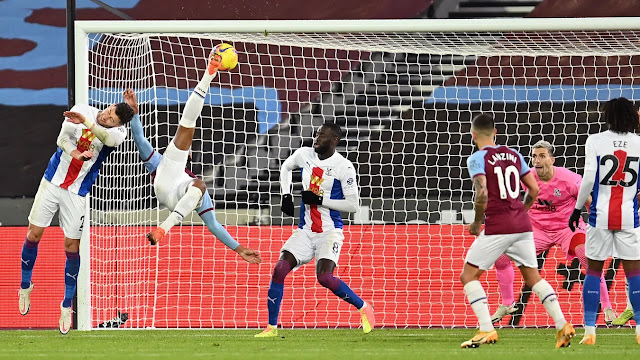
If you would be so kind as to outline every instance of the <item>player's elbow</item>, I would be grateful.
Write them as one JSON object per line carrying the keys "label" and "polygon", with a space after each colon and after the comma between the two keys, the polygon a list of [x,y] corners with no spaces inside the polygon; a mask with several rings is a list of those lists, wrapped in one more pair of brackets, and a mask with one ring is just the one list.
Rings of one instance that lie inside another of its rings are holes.
{"label": "player's elbow", "polygon": [[103,144],[106,146],[111,147],[115,147],[118,145],[114,138],[108,136],[108,137],[105,138]]}

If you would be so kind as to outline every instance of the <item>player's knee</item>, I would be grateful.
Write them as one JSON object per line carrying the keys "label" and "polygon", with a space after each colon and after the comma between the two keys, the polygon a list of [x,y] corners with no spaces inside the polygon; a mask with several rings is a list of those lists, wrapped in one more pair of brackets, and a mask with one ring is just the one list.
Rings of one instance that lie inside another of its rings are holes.
{"label": "player's knee", "polygon": [[333,291],[334,291],[338,288],[339,284],[339,280],[338,279],[334,277],[332,273],[325,273],[321,274],[318,274],[317,277],[318,283],[322,285],[324,287]]}
{"label": "player's knee", "polygon": [[28,231],[27,236],[28,241],[33,242],[39,242],[41,239],[43,235],[44,229],[38,227],[30,226]]}
{"label": "player's knee", "polygon": [[207,187],[203,180],[199,180],[201,179],[197,179],[193,181],[192,186],[193,186],[199,189],[203,195],[207,190]]}
{"label": "player's knee", "polygon": [[572,256],[576,256],[576,249],[580,246],[584,246],[584,245],[586,241],[586,237],[584,233],[578,233],[573,235],[571,239],[568,251],[568,254]]}
{"label": "player's knee", "polygon": [[65,237],[65,251],[67,252],[74,253],[78,253],[79,251],[79,245],[80,241],[76,239],[72,239],[67,237]]}
{"label": "player's knee", "polygon": [[283,284],[285,279],[288,274],[293,268],[289,262],[285,260],[281,259],[276,263],[276,264],[273,271],[272,278],[272,282],[281,284],[282,282]]}

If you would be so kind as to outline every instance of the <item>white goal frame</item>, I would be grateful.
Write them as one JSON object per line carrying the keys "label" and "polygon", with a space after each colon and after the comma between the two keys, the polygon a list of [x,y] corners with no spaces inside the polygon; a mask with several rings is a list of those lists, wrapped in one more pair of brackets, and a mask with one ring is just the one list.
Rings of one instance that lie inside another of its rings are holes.
{"label": "white goal frame", "polygon": [[[95,33],[205,33],[214,32],[261,33],[268,37],[269,33],[339,33],[430,32],[474,32],[582,31],[607,31],[640,30],[640,18],[623,17],[621,18],[533,18],[511,19],[437,19],[387,20],[317,20],[253,21],[247,20],[199,21],[75,21],[75,89],[76,103],[87,103],[89,99],[89,44],[88,35]],[[91,256],[89,216],[88,200],[85,220],[85,226],[80,247],[80,254],[83,259],[80,269],[78,285],[78,330],[91,330],[92,324],[90,255]],[[388,52],[401,52],[403,49],[387,49]]]}

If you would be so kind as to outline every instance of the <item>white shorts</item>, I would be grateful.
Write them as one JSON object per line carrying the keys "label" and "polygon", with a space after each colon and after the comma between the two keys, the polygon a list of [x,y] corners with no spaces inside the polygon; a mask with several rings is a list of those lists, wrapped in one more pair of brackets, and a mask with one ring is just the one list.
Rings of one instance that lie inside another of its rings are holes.
{"label": "white shorts", "polygon": [[296,268],[310,262],[315,256],[316,260],[323,259],[327,259],[331,260],[337,265],[344,238],[342,229],[331,230],[320,233],[316,233],[309,230],[300,229],[296,229],[282,247],[281,252],[286,250],[292,254],[296,259],[298,264]]}
{"label": "white shorts", "polygon": [[49,226],[56,212],[60,209],[59,218],[60,225],[66,237],[72,239],[81,239],[84,220],[86,201],[86,197],[75,194],[67,190],[53,184],[42,178],[29,215],[28,219],[30,223],[36,226],[45,228]]}
{"label": "white shorts", "polygon": [[519,233],[515,234],[508,234],[486,235],[483,230],[472,244],[466,255],[465,262],[477,267],[482,270],[488,270],[503,253],[513,260],[518,267],[523,266],[534,268],[538,267],[536,255],[535,245],[532,232]]}
{"label": "white shorts", "polygon": [[184,151],[177,149],[171,142],[157,167],[154,185],[154,190],[158,201],[172,211],[174,210],[178,202],[185,194],[188,187],[195,179],[190,176],[185,172],[186,162],[186,158],[188,155],[188,151]]}
{"label": "white shorts", "polygon": [[639,228],[632,229],[614,230],[603,229],[587,226],[585,249],[585,254],[587,258],[599,261],[604,261],[611,256],[625,260],[640,260],[640,253]]}

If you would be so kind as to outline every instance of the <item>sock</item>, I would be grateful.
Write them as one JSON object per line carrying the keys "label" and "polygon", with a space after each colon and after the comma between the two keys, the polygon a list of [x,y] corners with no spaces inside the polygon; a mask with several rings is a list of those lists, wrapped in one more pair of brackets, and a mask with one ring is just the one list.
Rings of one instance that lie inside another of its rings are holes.
{"label": "sock", "polygon": [[566,321],[561,309],[556,295],[552,287],[546,280],[543,279],[538,282],[532,287],[532,291],[535,292],[538,297],[544,306],[547,312],[554,321],[555,322],[556,330],[561,330],[566,323]]}
{"label": "sock", "polygon": [[274,268],[268,294],[268,299],[267,304],[269,316],[269,325],[277,327],[279,312],[284,290],[284,281],[286,276],[293,268],[289,262],[281,259],[276,264]]}
{"label": "sock", "polygon": [[583,285],[583,300],[584,316],[585,326],[595,326],[598,311],[598,307],[600,300],[600,273],[588,269]]}
{"label": "sock", "polygon": [[629,299],[632,305],[634,313],[634,319],[636,322],[636,324],[640,324],[640,271],[635,271],[633,272],[626,273],[629,286]]}
{"label": "sock", "polygon": [[210,75],[207,70],[196,87],[189,97],[183,111],[179,124],[181,126],[189,128],[194,128],[197,120],[201,113],[203,106],[205,97],[208,91],[211,82],[217,73]]}
{"label": "sock", "polygon": [[489,311],[486,294],[480,282],[476,280],[474,280],[464,285],[464,290],[467,296],[470,305],[479,321],[481,331],[488,332],[493,331],[494,329]]}
{"label": "sock", "polygon": [[595,335],[595,326],[585,326],[585,335]]}
{"label": "sock", "polygon": [[26,289],[30,287],[33,269],[37,255],[39,242],[30,242],[25,236],[21,258],[22,277],[21,278],[21,288]]}
{"label": "sock", "polygon": [[631,304],[629,294],[629,287],[628,278],[625,282],[626,299],[627,306],[625,310],[633,310],[633,306]]}
{"label": "sock", "polygon": [[191,213],[196,207],[199,201],[203,195],[202,191],[198,188],[194,186],[189,186],[187,191],[183,197],[179,201],[175,207],[174,210],[160,226],[162,228],[168,233],[172,227],[182,222],[184,216]]}
{"label": "sock", "polygon": [[364,302],[348,285],[338,278],[334,277],[332,273],[326,273],[324,274],[318,275],[318,281],[321,285],[330,290],[337,296],[356,307],[358,310],[361,309],[364,304]]}
{"label": "sock", "polygon": [[79,253],[66,252],[66,256],[67,258],[65,268],[65,292],[64,299],[62,305],[64,307],[71,307],[73,298],[75,294],[77,283],[77,278],[79,270],[80,262],[80,258]]}
{"label": "sock", "polygon": [[[601,273],[600,280],[600,297],[599,301],[602,306],[602,309],[611,308],[612,306],[610,302],[608,291],[606,284],[606,280],[604,278],[604,273]],[[579,260],[582,266],[586,269],[587,260],[585,252],[585,246],[579,246],[574,250],[576,256]]]}
{"label": "sock", "polygon": [[513,266],[511,265],[511,261],[507,256],[503,254],[496,260],[495,265],[497,279],[502,299],[502,304],[508,306],[512,305],[514,302],[514,293],[513,289],[514,277],[514,273]]}

